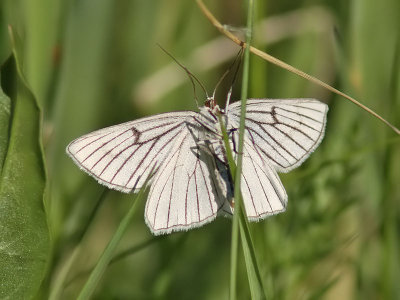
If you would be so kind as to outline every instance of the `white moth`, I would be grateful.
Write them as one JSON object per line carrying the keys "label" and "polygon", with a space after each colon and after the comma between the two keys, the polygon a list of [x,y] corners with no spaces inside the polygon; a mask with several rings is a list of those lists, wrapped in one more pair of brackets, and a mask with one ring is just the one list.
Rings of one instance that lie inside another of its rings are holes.
{"label": "white moth", "polygon": [[[209,98],[199,112],[186,111],[165,113],[152,116],[98,130],[72,141],[67,148],[67,152],[78,166],[107,187],[127,193],[136,192],[141,188],[154,166],[156,170],[150,181],[151,185],[145,209],[145,220],[152,233],[157,235],[199,227],[215,219],[217,215],[231,215],[233,211],[233,184],[230,174],[217,115],[221,114],[226,125],[234,155],[237,155],[238,132],[240,116],[240,101],[232,104],[224,110],[220,109],[213,99]],[[316,148],[323,139],[328,106],[314,99],[251,99],[247,101],[241,185],[241,190],[245,207],[249,221],[259,221],[269,216],[285,211],[287,203],[287,194],[276,172],[287,172],[300,165]]]}

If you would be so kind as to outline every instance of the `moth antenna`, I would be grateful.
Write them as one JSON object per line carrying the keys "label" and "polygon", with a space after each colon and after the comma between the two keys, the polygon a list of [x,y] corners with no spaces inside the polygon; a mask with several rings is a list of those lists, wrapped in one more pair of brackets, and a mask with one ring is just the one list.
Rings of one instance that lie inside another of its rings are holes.
{"label": "moth antenna", "polygon": [[236,80],[237,76],[241,63],[241,59],[243,52],[243,48],[241,48],[235,58],[233,62],[225,72],[220,79],[217,84],[213,92],[213,99],[215,96],[215,94],[218,87],[227,74],[229,74],[234,66],[236,65],[235,71],[234,74],[231,85],[227,94],[226,102],[224,111],[225,113],[225,126],[228,127],[228,113],[231,95],[232,95],[233,86]]}
{"label": "moth antenna", "polygon": [[186,73],[188,76],[191,82],[192,83],[194,96],[197,107],[199,107],[199,104],[198,99],[196,93],[196,87],[195,82],[197,82],[200,86],[208,99],[210,99],[210,98],[207,91],[205,87],[201,82],[194,74],[190,72],[188,68],[181,63],[171,54],[164,48],[159,44],[157,42],[157,46],[176,62]]}
{"label": "moth antenna", "polygon": [[[241,57],[243,53],[243,48],[241,48],[235,58],[231,65],[228,68],[221,77],[217,83],[214,89],[212,98],[215,98],[215,94],[217,89],[222,82],[225,78],[231,71],[234,66],[236,65],[236,67],[233,80],[232,81],[231,87],[228,93],[227,102],[225,106],[225,109],[227,109],[232,91],[232,87],[236,79],[239,68],[240,67]],[[236,62],[240,61],[239,62],[239,63]]]}

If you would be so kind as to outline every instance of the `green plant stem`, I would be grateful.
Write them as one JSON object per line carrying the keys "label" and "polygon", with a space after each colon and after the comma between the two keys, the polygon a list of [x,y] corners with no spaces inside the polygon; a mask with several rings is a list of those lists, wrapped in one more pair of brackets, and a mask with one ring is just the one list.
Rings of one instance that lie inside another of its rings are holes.
{"label": "green plant stem", "polygon": [[[234,222],[238,222],[238,218],[233,218],[232,225],[232,230],[231,253],[231,259],[230,282],[230,299],[236,299],[236,285],[237,263],[238,252],[239,234],[239,228],[238,224],[234,224]],[[236,165],[232,153],[229,142],[229,138],[224,124],[221,116],[218,116],[222,134],[228,162],[229,170],[234,181],[235,181],[236,169]]]}
{"label": "green plant stem", "polygon": [[[239,234],[239,220],[240,210],[245,208],[244,207],[241,202],[240,184],[242,167],[242,158],[244,139],[244,131],[246,107],[246,102],[248,91],[249,65],[249,56],[250,54],[249,47],[246,47],[244,53],[243,72],[241,92],[241,114],[239,132],[239,140],[237,161],[234,179],[234,188],[235,206],[232,224],[232,234],[231,257],[230,291],[230,295],[231,299],[236,299],[237,289],[237,270]],[[249,0],[248,4],[247,27],[246,45],[250,45],[252,36],[254,3],[254,0]],[[245,210],[244,215],[246,216]]]}

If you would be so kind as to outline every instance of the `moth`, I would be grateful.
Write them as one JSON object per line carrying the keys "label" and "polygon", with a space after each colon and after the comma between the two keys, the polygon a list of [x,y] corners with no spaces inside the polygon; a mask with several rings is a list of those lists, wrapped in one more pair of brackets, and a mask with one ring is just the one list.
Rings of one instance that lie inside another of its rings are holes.
{"label": "moth", "polygon": [[[112,189],[127,193],[137,192],[144,184],[151,170],[156,170],[150,180],[151,184],[145,209],[145,220],[152,233],[156,235],[199,227],[214,220],[219,215],[232,215],[234,210],[233,196],[233,183],[231,178],[218,118],[220,114],[227,129],[233,154],[237,158],[238,131],[240,119],[240,101],[221,109],[211,97],[206,100],[204,106],[199,108],[199,112],[183,111],[164,113],[147,117],[98,130],[76,139],[68,145],[66,151],[76,164],[100,183]],[[328,108],[326,104],[314,99],[248,99],[246,107],[246,114],[241,182],[240,187],[247,216],[250,221],[258,221],[286,210],[288,198],[277,172],[288,172],[302,164],[321,142],[324,135]]]}

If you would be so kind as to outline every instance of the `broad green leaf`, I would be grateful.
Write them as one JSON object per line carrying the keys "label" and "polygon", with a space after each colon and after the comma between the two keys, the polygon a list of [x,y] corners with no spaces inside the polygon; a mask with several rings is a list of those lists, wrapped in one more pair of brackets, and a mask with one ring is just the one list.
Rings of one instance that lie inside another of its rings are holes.
{"label": "broad green leaf", "polygon": [[[20,53],[14,44],[14,56],[17,68],[16,89],[11,100],[12,106],[8,145],[0,178],[0,291],[0,299],[29,299],[35,297],[43,280],[49,255],[49,236],[43,202],[46,180],[40,135],[40,112],[35,99],[26,84],[18,67]],[[14,42],[16,37],[12,36]]]}

